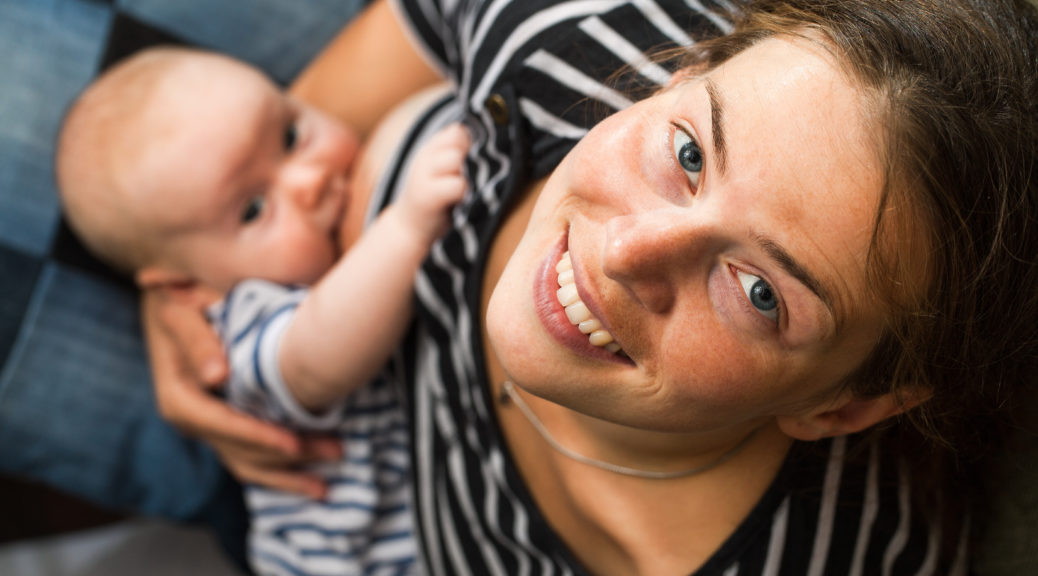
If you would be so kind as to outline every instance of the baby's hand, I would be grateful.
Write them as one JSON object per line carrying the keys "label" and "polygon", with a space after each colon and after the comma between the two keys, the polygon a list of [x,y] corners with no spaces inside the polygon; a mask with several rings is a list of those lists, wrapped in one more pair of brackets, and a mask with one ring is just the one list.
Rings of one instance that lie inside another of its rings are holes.
{"label": "baby's hand", "polygon": [[398,202],[408,222],[431,243],[445,231],[448,225],[448,210],[463,197],[467,184],[464,175],[464,162],[471,140],[468,131],[460,124],[453,124],[434,135],[418,150],[416,158],[411,164],[406,186]]}

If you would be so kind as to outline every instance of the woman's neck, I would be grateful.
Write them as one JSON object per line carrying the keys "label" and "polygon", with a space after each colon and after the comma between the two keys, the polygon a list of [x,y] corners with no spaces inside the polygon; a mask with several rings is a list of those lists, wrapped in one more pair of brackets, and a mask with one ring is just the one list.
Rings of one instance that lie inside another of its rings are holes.
{"label": "woman's neck", "polygon": [[498,419],[519,471],[545,519],[566,545],[593,574],[667,574],[690,573],[703,564],[732,536],[772,483],[793,442],[772,423],[755,430],[749,427],[745,445],[737,442],[732,456],[713,466],[731,447],[713,445],[704,438],[639,431],[625,435],[624,428],[589,419],[564,407],[524,393],[523,398],[561,441],[596,457],[638,469],[663,470],[705,467],[702,471],[665,479],[652,479],[615,472],[581,462],[559,452],[543,440],[514,404],[497,405]]}

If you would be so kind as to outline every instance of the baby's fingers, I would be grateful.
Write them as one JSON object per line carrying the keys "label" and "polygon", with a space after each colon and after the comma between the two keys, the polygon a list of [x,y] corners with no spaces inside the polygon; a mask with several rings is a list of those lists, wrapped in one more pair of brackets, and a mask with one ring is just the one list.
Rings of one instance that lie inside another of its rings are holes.
{"label": "baby's fingers", "polygon": [[462,123],[454,123],[442,129],[430,138],[427,145],[439,148],[461,149],[464,153],[471,143],[471,138],[468,130]]}
{"label": "baby's fingers", "polygon": [[462,124],[454,124],[442,130],[431,138],[427,144],[424,153],[428,155],[430,168],[433,172],[446,173],[461,173],[466,155],[471,144],[471,139],[468,131]]}

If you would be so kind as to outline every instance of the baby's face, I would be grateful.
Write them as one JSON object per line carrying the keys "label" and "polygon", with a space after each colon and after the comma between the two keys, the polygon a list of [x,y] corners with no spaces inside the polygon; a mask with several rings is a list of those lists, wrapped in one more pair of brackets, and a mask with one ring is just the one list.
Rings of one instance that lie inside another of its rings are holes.
{"label": "baby's face", "polygon": [[261,74],[248,67],[224,58],[202,57],[174,73],[160,100],[144,120],[145,139],[151,141],[126,169],[129,189],[139,192],[139,201],[146,203],[145,216],[162,242],[165,266],[175,268],[222,292],[246,277],[259,277],[282,283],[313,284],[339,257],[338,232],[351,200],[348,175],[358,151],[358,140],[351,130],[326,115],[287,96]]}

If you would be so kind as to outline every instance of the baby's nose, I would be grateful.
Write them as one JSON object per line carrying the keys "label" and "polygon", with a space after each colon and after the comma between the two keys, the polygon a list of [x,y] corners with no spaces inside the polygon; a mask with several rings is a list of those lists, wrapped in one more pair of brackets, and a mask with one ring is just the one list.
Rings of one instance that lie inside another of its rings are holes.
{"label": "baby's nose", "polygon": [[330,171],[316,166],[294,167],[286,177],[285,187],[294,202],[304,209],[311,210],[318,207],[326,193],[331,177]]}

